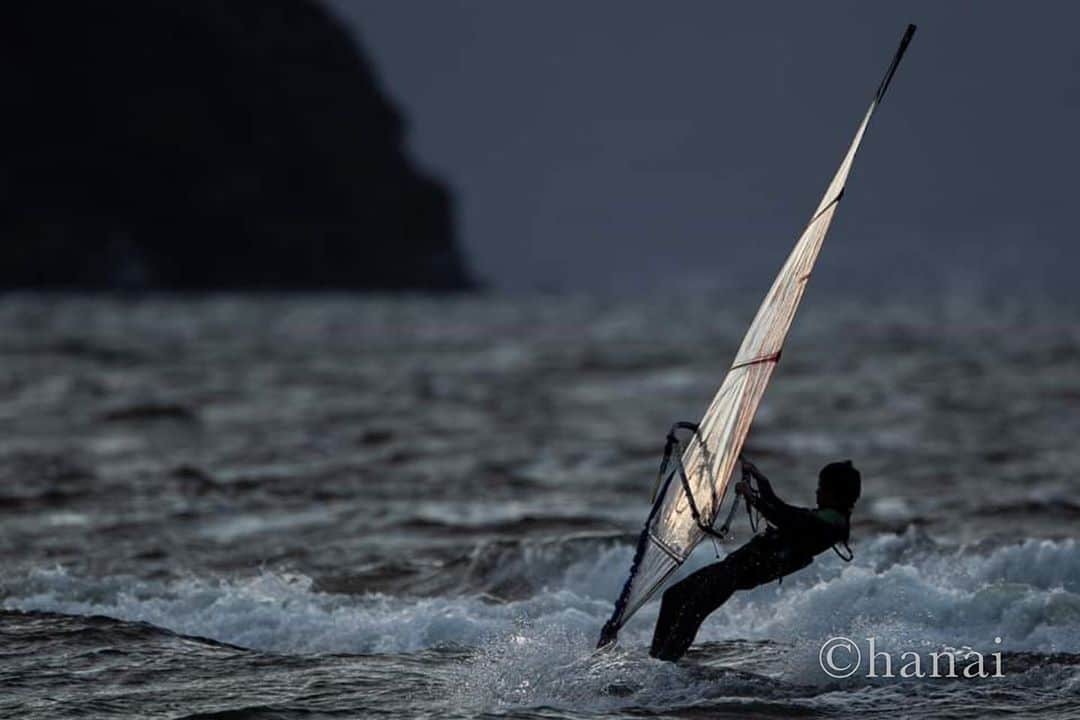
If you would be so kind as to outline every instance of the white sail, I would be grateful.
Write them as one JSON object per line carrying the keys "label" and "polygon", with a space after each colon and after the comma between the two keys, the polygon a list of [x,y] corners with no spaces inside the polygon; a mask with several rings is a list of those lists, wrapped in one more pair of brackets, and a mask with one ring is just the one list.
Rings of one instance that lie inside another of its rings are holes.
{"label": "white sail", "polygon": [[709,526],[715,521],[749,428],[780,355],[788,332],[844,188],[857,151],[874,112],[880,102],[916,27],[909,26],[843,161],[811,219],[779,273],[750,326],[722,384],[697,428],[701,441],[691,441],[682,457],[692,500],[680,481],[669,482],[658,497],[640,538],[631,573],[600,642],[612,639],[619,628],[652,596],[668,576],[689,557],[691,551],[707,536],[691,510],[696,505],[701,522]]}

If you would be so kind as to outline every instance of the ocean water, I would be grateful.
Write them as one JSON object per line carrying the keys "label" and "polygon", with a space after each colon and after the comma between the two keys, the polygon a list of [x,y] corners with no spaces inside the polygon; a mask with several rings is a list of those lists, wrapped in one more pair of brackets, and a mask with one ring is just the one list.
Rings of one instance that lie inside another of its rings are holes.
{"label": "ocean water", "polygon": [[[9,296],[0,301],[0,717],[292,718],[347,717],[518,718],[915,716],[968,717],[1076,717],[1080,712],[1080,499],[1080,330],[1074,308],[1029,299],[929,298],[881,304],[807,297],[749,441],[749,454],[791,503],[811,503],[817,467],[851,457],[864,473],[864,493],[854,518],[853,563],[829,554],[782,582],[739,594],[707,621],[686,661],[671,665],[648,658],[655,602],[634,617],[613,652],[593,653],[595,639],[627,572],[667,427],[675,419],[697,420],[727,368],[756,301],[705,293],[693,297],[640,299],[276,297],[136,300]],[[821,646],[835,636],[898,655],[1000,653],[1001,677],[961,678],[828,676],[820,665]],[[742,518],[727,549],[704,544],[688,565],[700,568],[750,536]]]}

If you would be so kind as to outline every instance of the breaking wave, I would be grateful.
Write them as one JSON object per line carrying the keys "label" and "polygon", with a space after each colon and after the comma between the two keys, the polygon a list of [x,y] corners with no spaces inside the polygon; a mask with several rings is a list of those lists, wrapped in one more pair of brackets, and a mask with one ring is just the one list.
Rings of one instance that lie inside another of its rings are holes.
{"label": "breaking wave", "polygon": [[[524,622],[534,635],[546,637],[594,637],[610,610],[633,551],[627,544],[598,541],[586,553],[576,546],[571,563],[554,562],[566,552],[558,543],[546,543],[511,552],[502,548],[481,582],[511,583],[519,575],[532,594],[508,601],[469,590],[446,596],[423,597],[377,593],[323,592],[309,576],[266,571],[248,578],[189,577],[164,582],[121,576],[89,579],[60,568],[40,568],[21,576],[5,578],[1,597],[4,609],[104,616],[148,623],[177,632],[256,649],[286,653],[403,653],[438,647],[481,648],[520,634]],[[877,636],[880,642],[906,648],[913,642],[990,648],[998,636],[1007,652],[1080,653],[1080,557],[1074,540],[1031,540],[990,549],[942,547],[913,528],[902,535],[883,535],[861,545],[855,561],[846,565],[831,555],[785,581],[737,595],[703,625],[698,641],[767,640],[809,647],[832,635]],[[647,645],[657,608],[652,602],[623,631],[623,647],[640,649]],[[703,547],[684,573],[715,559]],[[573,643],[589,650],[591,642]]]}

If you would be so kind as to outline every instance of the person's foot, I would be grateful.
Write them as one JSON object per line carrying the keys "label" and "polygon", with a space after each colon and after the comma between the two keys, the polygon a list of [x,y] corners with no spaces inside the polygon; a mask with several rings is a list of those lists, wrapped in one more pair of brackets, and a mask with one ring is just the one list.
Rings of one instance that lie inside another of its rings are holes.
{"label": "person's foot", "polygon": [[688,604],[677,584],[663,594],[660,611],[650,649],[650,655],[658,659],[673,662],[681,658],[690,647],[705,616],[695,612]]}

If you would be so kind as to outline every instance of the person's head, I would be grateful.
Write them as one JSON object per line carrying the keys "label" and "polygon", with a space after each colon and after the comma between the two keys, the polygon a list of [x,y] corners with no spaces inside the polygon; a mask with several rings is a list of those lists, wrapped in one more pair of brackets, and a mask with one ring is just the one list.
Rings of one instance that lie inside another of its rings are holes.
{"label": "person's head", "polygon": [[819,473],[819,481],[817,491],[817,502],[819,507],[836,509],[845,512],[850,512],[861,494],[861,476],[850,460],[841,462],[833,462],[823,467]]}

